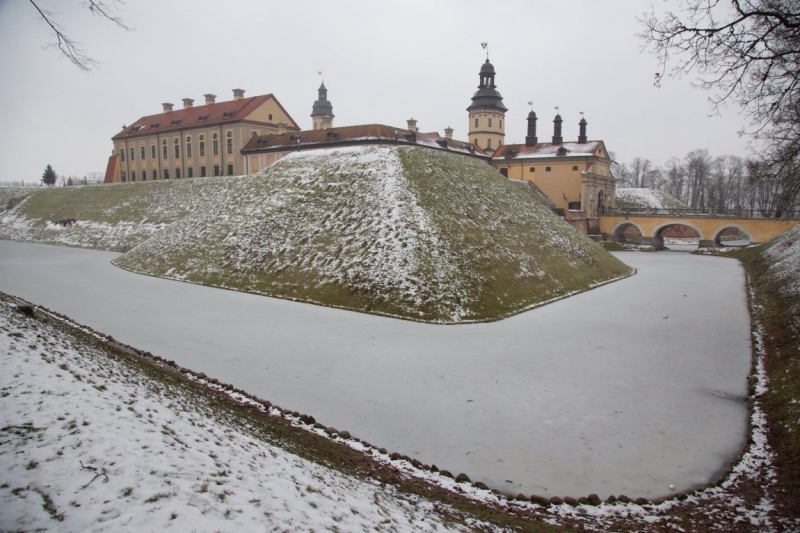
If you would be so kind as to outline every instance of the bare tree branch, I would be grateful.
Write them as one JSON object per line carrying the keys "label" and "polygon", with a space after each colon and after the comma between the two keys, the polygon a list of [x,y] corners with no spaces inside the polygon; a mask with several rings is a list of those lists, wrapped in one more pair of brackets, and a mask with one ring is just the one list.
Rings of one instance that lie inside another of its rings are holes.
{"label": "bare tree branch", "polygon": [[[56,39],[53,43],[46,44],[45,48],[57,48],[63,56],[84,73],[88,73],[99,67],[99,63],[88,55],[86,51],[79,42],[75,41],[66,35],[63,29],[55,20],[55,14],[38,6],[35,0],[29,0],[39,14],[39,18],[45,22],[51,29]],[[84,4],[93,15],[107,19],[126,31],[130,30],[119,16],[115,15],[113,11],[118,9],[117,4],[122,1],[112,0],[111,6],[100,0],[87,0]]]}

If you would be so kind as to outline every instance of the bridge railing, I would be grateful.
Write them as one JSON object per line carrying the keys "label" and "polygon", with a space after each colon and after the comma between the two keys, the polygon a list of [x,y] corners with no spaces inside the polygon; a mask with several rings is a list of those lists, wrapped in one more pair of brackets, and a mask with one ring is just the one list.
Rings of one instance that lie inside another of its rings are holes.
{"label": "bridge railing", "polygon": [[639,215],[666,216],[676,216],[674,217],[689,216],[721,217],[742,218],[767,219],[800,219],[800,209],[788,210],[741,209],[732,209],[718,210],[714,208],[703,209],[703,210],[692,208],[674,208],[670,209],[617,207],[618,208],[608,208],[604,211],[606,215],[620,215],[624,216]]}

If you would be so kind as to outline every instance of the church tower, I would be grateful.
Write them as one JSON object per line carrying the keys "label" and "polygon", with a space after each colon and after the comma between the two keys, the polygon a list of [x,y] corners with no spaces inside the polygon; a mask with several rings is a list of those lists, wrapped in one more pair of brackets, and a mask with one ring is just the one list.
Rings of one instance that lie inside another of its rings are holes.
{"label": "church tower", "polygon": [[502,96],[496,89],[494,68],[487,57],[479,72],[480,82],[478,89],[472,97],[472,104],[466,109],[469,113],[469,141],[474,145],[478,146],[491,155],[504,141],[504,119],[507,108],[503,105]]}
{"label": "church tower", "polygon": [[333,127],[333,120],[334,116],[331,102],[327,100],[327,90],[323,81],[318,90],[318,99],[314,102],[311,115],[313,123],[313,129],[328,129]]}

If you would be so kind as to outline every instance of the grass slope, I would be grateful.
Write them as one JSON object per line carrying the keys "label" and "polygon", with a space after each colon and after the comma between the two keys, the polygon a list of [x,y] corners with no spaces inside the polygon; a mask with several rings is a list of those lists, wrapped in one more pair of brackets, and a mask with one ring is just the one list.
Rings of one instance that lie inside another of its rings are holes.
{"label": "grass slope", "polygon": [[226,194],[153,236],[116,261],[118,265],[137,272],[369,312],[438,322],[495,319],[632,272],[629,268],[560,219],[538,200],[534,192],[504,179],[479,160],[417,148],[369,147],[295,153],[257,175],[230,180]]}
{"label": "grass slope", "polygon": [[616,206],[621,209],[628,209],[635,210],[651,208],[652,209],[686,209],[688,206],[675,197],[665,191],[655,189],[643,188],[618,188],[616,191]]}
{"label": "grass slope", "polygon": [[742,260],[748,273],[754,300],[752,307],[756,317],[762,325],[761,340],[765,354],[765,369],[770,382],[761,397],[769,422],[769,441],[775,453],[778,498],[787,513],[793,515],[798,521],[795,525],[800,529],[800,227],[796,227],[779,237],[760,246],[745,249],[730,254]]}

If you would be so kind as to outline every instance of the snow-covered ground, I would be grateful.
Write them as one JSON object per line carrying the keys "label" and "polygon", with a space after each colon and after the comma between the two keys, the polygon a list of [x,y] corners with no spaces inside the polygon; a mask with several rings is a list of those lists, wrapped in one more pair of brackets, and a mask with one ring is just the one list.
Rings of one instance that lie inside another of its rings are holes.
{"label": "snow-covered ground", "polygon": [[172,384],[146,379],[136,368],[108,356],[101,346],[74,337],[56,321],[31,320],[12,308],[9,302],[0,300],[0,390],[0,531],[142,532],[149,531],[201,532],[224,531],[370,531],[469,531],[465,526],[441,518],[430,501],[401,493],[392,486],[355,479],[301,458],[269,444],[229,421],[210,403]]}
{"label": "snow-covered ground", "polygon": [[0,241],[0,289],[55,309],[126,342],[206,373],[286,407],[311,414],[324,423],[350,431],[373,443],[484,482],[505,491],[551,495],[625,494],[655,498],[709,482],[742,449],[746,428],[746,380],[750,367],[750,325],[741,266],[733,260],[677,254],[618,254],[639,271],[638,275],[497,323],[450,326],[421,324],[180,283],[128,273],[108,264],[115,254]]}
{"label": "snow-covered ground", "polygon": [[687,208],[688,206],[667,192],[659,190],[647,188],[616,188],[616,207],[623,209],[645,209],[649,208],[658,210]]}

